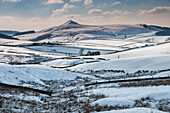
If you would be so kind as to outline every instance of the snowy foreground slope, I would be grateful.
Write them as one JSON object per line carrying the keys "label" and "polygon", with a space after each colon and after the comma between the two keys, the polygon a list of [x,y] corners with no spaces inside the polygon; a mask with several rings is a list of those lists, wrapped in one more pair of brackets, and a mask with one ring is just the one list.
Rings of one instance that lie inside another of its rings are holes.
{"label": "snowy foreground slope", "polygon": [[170,36],[161,34],[162,31],[167,32],[169,28],[143,24],[137,25],[101,25],[99,26],[83,25],[73,21],[69,21],[64,24],[32,33],[25,32],[14,36],[17,31],[0,31],[1,34],[4,34],[15,39],[0,37],[0,112],[4,113],[8,112],[21,113],[35,112],[36,113],[118,113],[170,113],[170,57]]}
{"label": "snowy foreground slope", "polygon": [[132,108],[134,109],[122,110],[114,110],[106,112],[99,112],[102,113],[166,113],[164,112],[152,109],[146,108]]}
{"label": "snowy foreground slope", "polygon": [[[143,98],[145,97],[161,99],[167,99],[169,96],[169,87],[164,87],[160,86],[158,87],[147,87],[131,88],[119,88],[121,89],[109,88],[97,89],[92,91],[94,95],[95,94],[101,94],[99,95],[103,94],[107,97],[102,99],[101,99],[94,102],[91,104],[97,104],[97,103],[102,106],[108,105],[109,106],[119,105],[124,106],[129,106],[127,105],[133,106],[135,104],[135,100],[137,100],[143,97]],[[146,92],[143,92],[144,91]]]}
{"label": "snowy foreground slope", "polygon": [[55,69],[46,66],[36,65],[29,65],[17,66],[11,65],[13,66],[6,64],[0,64],[0,70],[1,68],[0,77],[0,82],[8,84],[17,85],[17,84],[19,85],[21,81],[29,82],[29,81],[37,83],[43,85],[45,85],[42,80],[73,80],[77,77],[89,77],[86,75],[78,74],[70,72],[68,72],[63,70]]}

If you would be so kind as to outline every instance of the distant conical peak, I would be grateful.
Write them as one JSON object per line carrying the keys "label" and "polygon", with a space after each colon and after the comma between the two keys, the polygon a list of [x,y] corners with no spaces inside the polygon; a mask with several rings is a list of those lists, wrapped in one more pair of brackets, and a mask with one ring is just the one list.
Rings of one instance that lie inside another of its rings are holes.
{"label": "distant conical peak", "polygon": [[63,25],[71,25],[69,24],[74,25],[78,25],[80,24],[74,21],[70,20],[68,21]]}

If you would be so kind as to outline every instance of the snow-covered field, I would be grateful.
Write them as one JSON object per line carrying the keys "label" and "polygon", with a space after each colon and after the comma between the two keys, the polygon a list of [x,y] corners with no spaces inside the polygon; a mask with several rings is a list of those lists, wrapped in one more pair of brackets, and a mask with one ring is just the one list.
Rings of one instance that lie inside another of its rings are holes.
{"label": "snow-covered field", "polygon": [[89,77],[91,76],[79,74],[71,72],[69,72],[62,70],[51,68],[46,66],[36,65],[25,65],[19,66],[4,64],[0,64],[0,70],[1,68],[0,77],[0,82],[3,83],[15,85],[18,85],[22,82],[20,81],[30,82],[28,81],[34,82],[43,85],[45,84],[41,81],[44,80],[49,80],[47,81],[54,80],[73,80],[77,77],[81,77],[84,78]]}
{"label": "snow-covered field", "polygon": [[[78,112],[85,113],[138,113],[170,113],[170,61],[170,36],[156,36],[155,33],[162,30],[161,28],[157,27],[150,29],[148,25],[148,29],[141,25],[120,25],[96,26],[82,25],[72,21],[68,21],[67,23],[30,34],[14,36],[17,40],[5,39],[0,36],[0,112],[36,112],[61,113],[65,112],[78,113]],[[162,77],[166,77],[166,79],[158,79],[135,81],[128,81],[133,79],[152,78],[159,78]],[[11,36],[17,31],[4,31],[0,32]],[[123,82],[109,83],[106,82],[112,81],[123,80]]]}
{"label": "snow-covered field", "polygon": [[[93,105],[98,104],[101,106],[106,106],[104,105],[113,106],[119,105],[122,106],[128,106],[128,105],[132,107],[135,103],[135,100],[139,100],[141,98],[145,98],[147,97],[156,99],[161,100],[161,99],[165,99],[165,100],[169,98],[169,92],[170,94],[169,87],[170,86],[161,86],[155,87],[156,86],[152,87],[145,87],[129,88],[105,88],[92,90],[92,94],[97,94],[101,95],[102,94],[106,96],[106,98],[100,99],[92,103]],[[152,106],[153,108],[155,107],[153,106]],[[143,92],[144,91],[146,92]]]}
{"label": "snow-covered field", "polygon": [[148,108],[144,108],[142,107],[140,108],[135,108],[123,110],[114,110],[110,111],[100,112],[98,113],[165,113],[167,112],[163,112],[158,110]]}
{"label": "snow-covered field", "polygon": [[154,70],[169,69],[170,67],[170,63],[168,59],[170,58],[170,43],[168,43],[166,44],[158,45],[147,47],[130,50],[122,52],[114,53],[116,54],[103,55],[99,56],[102,58],[109,59],[109,61],[97,62],[98,63],[88,64],[84,64],[73,67],[70,69],[82,71],[89,70],[98,70],[107,69],[124,70],[130,72],[134,72],[138,70]]}

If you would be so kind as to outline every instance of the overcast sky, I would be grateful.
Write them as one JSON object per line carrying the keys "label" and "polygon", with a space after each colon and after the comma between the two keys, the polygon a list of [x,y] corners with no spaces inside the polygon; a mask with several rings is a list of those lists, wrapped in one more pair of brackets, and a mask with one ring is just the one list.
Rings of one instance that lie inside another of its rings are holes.
{"label": "overcast sky", "polygon": [[72,20],[76,21],[82,24],[100,25],[113,24],[139,24],[141,23],[158,25],[165,26],[170,26],[170,0],[0,0],[0,30],[21,30],[19,31],[28,30],[39,30],[50,27],[62,24],[67,21]]}

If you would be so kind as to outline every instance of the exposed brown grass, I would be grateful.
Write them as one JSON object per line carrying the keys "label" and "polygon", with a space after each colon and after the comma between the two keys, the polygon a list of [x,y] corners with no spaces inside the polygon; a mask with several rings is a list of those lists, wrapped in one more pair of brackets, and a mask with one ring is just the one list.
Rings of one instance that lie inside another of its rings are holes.
{"label": "exposed brown grass", "polygon": [[166,85],[170,85],[170,80],[159,80],[157,81],[147,81],[137,82],[127,83],[123,83],[119,84],[119,87],[132,87],[145,86],[153,86]]}
{"label": "exposed brown grass", "polygon": [[157,108],[158,109],[161,111],[170,112],[170,109],[168,105],[170,104],[169,100],[166,99],[156,100],[154,98],[148,97],[144,97],[146,98],[142,98],[138,100],[135,100],[135,103],[133,107],[142,107],[151,108],[152,107],[152,103],[155,103],[155,105]]}

